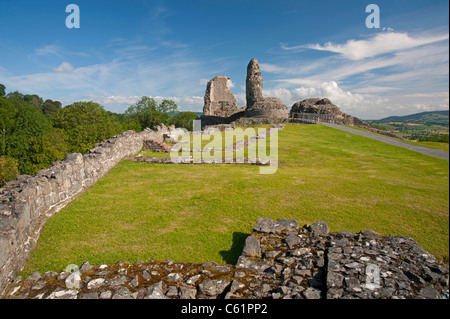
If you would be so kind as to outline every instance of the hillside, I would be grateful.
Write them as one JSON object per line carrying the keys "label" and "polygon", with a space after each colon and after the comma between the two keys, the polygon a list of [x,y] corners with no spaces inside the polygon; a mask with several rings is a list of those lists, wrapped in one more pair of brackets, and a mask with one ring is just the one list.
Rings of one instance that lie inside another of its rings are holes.
{"label": "hillside", "polygon": [[416,113],[404,116],[392,116],[377,120],[365,121],[375,128],[382,130],[388,131],[406,139],[415,140],[444,142],[448,143],[449,125],[449,113],[448,109],[443,111],[436,111]]}
{"label": "hillside", "polygon": [[449,126],[449,113],[448,109],[443,111],[438,111],[424,112],[412,114],[404,116],[392,116],[381,119],[376,122],[395,122],[412,123],[430,125],[434,125]]}

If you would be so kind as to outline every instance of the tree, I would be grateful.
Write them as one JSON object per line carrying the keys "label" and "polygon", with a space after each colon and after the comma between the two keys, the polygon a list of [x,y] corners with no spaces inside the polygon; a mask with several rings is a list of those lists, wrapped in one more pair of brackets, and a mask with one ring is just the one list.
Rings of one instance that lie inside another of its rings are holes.
{"label": "tree", "polygon": [[17,109],[9,99],[0,96],[0,155],[6,155],[7,151],[8,141],[14,129],[14,121],[17,111]]}
{"label": "tree", "polygon": [[0,82],[0,97],[3,97],[6,93],[6,87],[2,84]]}
{"label": "tree", "polygon": [[11,157],[7,156],[0,156],[0,187],[2,187],[9,181],[16,179],[16,176],[19,175],[18,165],[18,161],[15,159]]}
{"label": "tree", "polygon": [[111,116],[100,104],[91,101],[87,102],[76,102],[57,111],[54,116],[54,127],[62,129],[68,142],[69,152],[74,152],[85,153],[97,143],[102,141],[122,132],[122,125]]}
{"label": "tree", "polygon": [[39,167],[51,165],[51,161],[41,162],[36,153],[36,144],[42,143],[42,139],[52,130],[51,124],[41,111],[34,106],[26,102],[15,97],[12,97],[7,100],[14,105],[15,111],[10,130],[9,135],[6,140],[5,150],[6,155],[13,157],[18,160],[18,166],[20,171],[24,174],[34,175],[39,169]]}
{"label": "tree", "polygon": [[153,128],[161,123],[167,124],[170,118],[170,114],[176,111],[178,107],[174,101],[164,99],[159,105],[156,102],[152,97],[143,96],[137,103],[131,106],[126,110],[125,114],[134,118],[138,121],[142,129],[149,127],[149,128]]}
{"label": "tree", "polygon": [[129,115],[123,114],[119,114],[111,112],[108,112],[110,115],[112,117],[118,122],[122,125],[122,131],[124,132],[130,130],[132,130],[136,132],[140,132],[141,130],[141,126],[137,119]]}
{"label": "tree", "polygon": [[42,106],[42,112],[45,114],[54,115],[62,106],[61,102],[57,101],[53,101],[50,99],[46,99]]}
{"label": "tree", "polygon": [[175,127],[180,128],[184,128],[188,130],[189,131],[193,131],[193,120],[198,116],[197,113],[193,112],[179,112],[172,116],[172,117],[169,122],[170,125],[175,125]]}
{"label": "tree", "polygon": [[42,110],[43,103],[44,103],[42,98],[35,94],[31,95],[24,95],[23,98],[25,102],[29,103],[34,106],[38,108],[40,110]]}

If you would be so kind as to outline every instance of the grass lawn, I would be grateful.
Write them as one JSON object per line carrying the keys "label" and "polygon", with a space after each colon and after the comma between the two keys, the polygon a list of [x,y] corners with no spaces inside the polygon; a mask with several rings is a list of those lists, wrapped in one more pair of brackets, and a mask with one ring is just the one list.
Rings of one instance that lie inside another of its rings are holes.
{"label": "grass lawn", "polygon": [[192,262],[211,261],[234,264],[241,252],[245,240],[259,217],[296,219],[302,224],[311,224],[319,220],[326,221],[332,231],[372,229],[383,234],[411,236],[436,257],[448,262],[449,246],[449,162],[443,160],[321,125],[301,125],[289,124],[279,134],[279,166],[276,174],[260,175],[258,166],[218,165],[162,165],[122,161],[96,184],[50,219],[44,227],[37,245],[25,267],[23,275],[28,275],[35,271],[61,271],[69,264],[80,264],[85,261],[96,264],[155,259]]}

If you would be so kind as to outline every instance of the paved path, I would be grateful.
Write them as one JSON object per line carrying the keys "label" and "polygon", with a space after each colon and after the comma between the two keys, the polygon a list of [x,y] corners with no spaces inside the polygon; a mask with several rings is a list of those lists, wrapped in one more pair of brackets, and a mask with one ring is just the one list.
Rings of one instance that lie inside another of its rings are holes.
{"label": "paved path", "polygon": [[419,152],[428,155],[444,159],[448,161],[449,159],[449,152],[434,149],[430,148],[413,145],[391,138],[371,133],[364,131],[357,130],[352,128],[340,125],[327,123],[321,123],[321,124],[337,129],[349,132],[355,134],[363,136],[380,141],[393,145],[405,148]]}

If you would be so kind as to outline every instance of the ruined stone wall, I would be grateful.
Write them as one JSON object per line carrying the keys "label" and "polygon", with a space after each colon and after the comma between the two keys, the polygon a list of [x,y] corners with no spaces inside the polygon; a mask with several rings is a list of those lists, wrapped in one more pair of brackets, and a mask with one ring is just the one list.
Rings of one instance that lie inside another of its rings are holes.
{"label": "ruined stone wall", "polygon": [[236,113],[244,110],[244,108],[240,108],[237,106],[236,99],[228,87],[229,77],[220,75],[215,77],[207,83],[207,86],[204,98],[204,104],[203,111],[204,115],[224,117],[228,117]]}
{"label": "ruined stone wall", "polygon": [[448,299],[448,269],[423,249],[412,238],[400,236],[382,236],[371,229],[354,233],[349,231],[331,232],[326,223],[321,221],[301,227],[298,221],[290,219],[277,219],[259,218],[254,226],[251,235],[246,238],[242,253],[235,265],[220,265],[213,262],[193,263],[155,260],[130,263],[121,261],[114,264],[93,266],[85,261],[76,272],[49,272],[42,274],[36,272],[25,279],[17,278],[3,298],[20,299],[247,299]]}
{"label": "ruined stone wall", "polygon": [[54,163],[51,167],[39,171],[35,176],[23,175],[18,176],[16,180],[7,183],[0,191],[0,294],[7,285],[23,267],[32,250],[35,246],[42,228],[47,220],[85,190],[95,183],[120,161],[123,157],[134,154],[140,151],[143,145],[143,141],[151,139],[162,141],[163,135],[169,133],[169,129],[162,124],[154,130],[146,129],[139,133],[128,131],[97,144],[84,156],[78,153],[68,154],[65,159]]}

